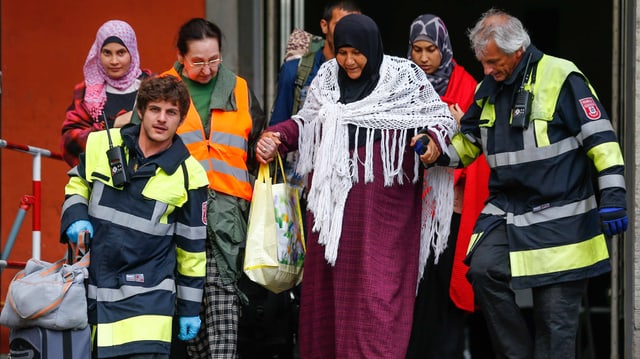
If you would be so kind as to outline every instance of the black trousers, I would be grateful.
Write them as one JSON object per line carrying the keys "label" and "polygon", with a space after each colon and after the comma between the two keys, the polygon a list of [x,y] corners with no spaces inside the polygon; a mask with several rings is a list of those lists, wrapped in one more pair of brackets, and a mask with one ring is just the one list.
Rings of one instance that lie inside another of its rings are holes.
{"label": "black trousers", "polygon": [[472,284],[477,302],[482,309],[497,358],[547,359],[556,358],[570,359],[575,357],[580,305],[586,291],[587,279],[532,288],[533,302],[533,316],[535,331],[532,336],[520,309],[516,303],[514,293],[510,286],[511,275],[506,227],[503,223],[486,235],[477,246],[473,254],[467,276]]}
{"label": "black trousers", "polygon": [[406,359],[464,359],[465,330],[465,320],[466,312],[456,307],[450,298],[449,290],[453,263],[460,220],[460,214],[454,213],[451,224],[451,232],[448,239],[447,247],[439,259],[438,265],[434,264],[433,257],[429,258],[424,271],[424,275],[419,285],[415,304],[412,331]]}

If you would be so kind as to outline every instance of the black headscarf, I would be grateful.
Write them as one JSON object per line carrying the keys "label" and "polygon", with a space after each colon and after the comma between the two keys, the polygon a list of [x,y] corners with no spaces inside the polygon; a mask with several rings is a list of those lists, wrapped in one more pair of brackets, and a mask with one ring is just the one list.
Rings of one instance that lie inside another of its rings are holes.
{"label": "black headscarf", "polygon": [[350,14],[340,19],[335,26],[334,35],[334,47],[336,55],[340,47],[352,47],[357,49],[366,56],[367,62],[359,78],[354,80],[350,79],[344,70],[340,66],[338,74],[338,82],[340,90],[340,97],[339,102],[344,103],[351,103],[362,99],[371,93],[377,84],[380,76],[379,70],[383,60],[383,48],[381,36],[378,28],[376,24],[372,19],[365,15],[359,14]]}
{"label": "black headscarf", "polygon": [[108,36],[104,41],[102,45],[102,47],[110,43],[116,43],[121,45],[125,47],[125,48],[127,47],[124,43],[119,37],[115,36]]}

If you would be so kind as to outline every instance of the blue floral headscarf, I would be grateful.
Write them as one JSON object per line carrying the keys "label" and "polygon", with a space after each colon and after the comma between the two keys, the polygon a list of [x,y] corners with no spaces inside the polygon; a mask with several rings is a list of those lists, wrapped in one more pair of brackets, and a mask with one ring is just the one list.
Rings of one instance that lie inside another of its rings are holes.
{"label": "blue floral headscarf", "polygon": [[441,63],[437,70],[432,74],[427,74],[427,77],[436,91],[441,96],[445,94],[454,65],[452,48],[449,35],[446,27],[444,23],[439,17],[432,14],[424,14],[416,18],[412,23],[410,29],[408,56],[411,60],[411,51],[413,43],[416,41],[424,40],[435,44],[441,53]]}

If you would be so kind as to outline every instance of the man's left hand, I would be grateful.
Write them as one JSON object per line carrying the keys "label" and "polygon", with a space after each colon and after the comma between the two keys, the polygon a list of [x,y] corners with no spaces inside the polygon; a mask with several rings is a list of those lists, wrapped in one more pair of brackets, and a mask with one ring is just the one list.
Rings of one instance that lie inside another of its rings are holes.
{"label": "man's left hand", "polygon": [[190,317],[186,317],[182,316],[184,317],[179,317],[179,331],[178,338],[183,341],[191,340],[195,338],[199,330],[201,325],[201,321],[200,317],[196,316]]}
{"label": "man's left hand", "polygon": [[627,230],[628,224],[628,218],[625,209],[621,208],[611,207],[613,208],[601,208],[599,212],[601,219],[603,232],[608,236],[622,233]]}
{"label": "man's left hand", "polygon": [[410,146],[415,146],[418,139],[423,136],[429,136],[429,141],[426,147],[426,151],[421,155],[419,155],[419,158],[425,166],[429,165],[435,162],[441,154],[440,149],[431,136],[424,134],[418,134],[412,138],[410,142]]}

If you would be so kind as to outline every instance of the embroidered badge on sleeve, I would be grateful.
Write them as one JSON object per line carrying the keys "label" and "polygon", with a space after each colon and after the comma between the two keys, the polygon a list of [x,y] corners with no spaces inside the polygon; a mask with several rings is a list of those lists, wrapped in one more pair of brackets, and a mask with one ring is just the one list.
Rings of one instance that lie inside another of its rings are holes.
{"label": "embroidered badge on sleeve", "polygon": [[584,98],[579,100],[580,103],[588,119],[593,120],[595,120],[601,118],[601,113],[593,98],[591,97],[587,97],[589,98]]}

